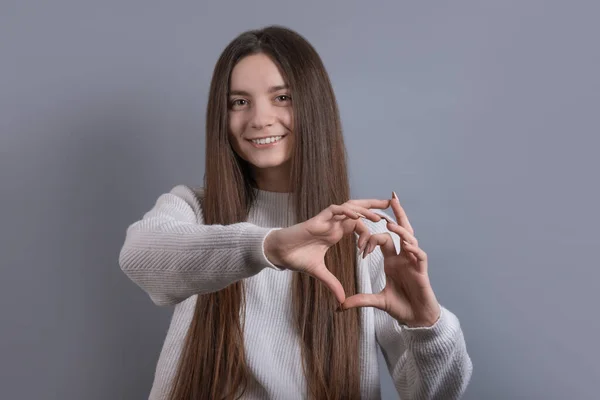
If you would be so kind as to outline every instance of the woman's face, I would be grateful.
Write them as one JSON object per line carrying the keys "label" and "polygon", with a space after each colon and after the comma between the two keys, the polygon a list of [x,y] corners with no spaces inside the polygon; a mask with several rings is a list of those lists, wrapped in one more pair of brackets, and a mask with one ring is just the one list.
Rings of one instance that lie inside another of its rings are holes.
{"label": "woman's face", "polygon": [[293,119],[290,91],[276,65],[267,55],[258,53],[241,59],[232,70],[230,81],[229,106],[228,115],[230,139],[233,147],[237,154],[253,166],[258,179],[284,179],[289,176],[290,161],[292,154],[294,142],[294,137],[292,133]]}

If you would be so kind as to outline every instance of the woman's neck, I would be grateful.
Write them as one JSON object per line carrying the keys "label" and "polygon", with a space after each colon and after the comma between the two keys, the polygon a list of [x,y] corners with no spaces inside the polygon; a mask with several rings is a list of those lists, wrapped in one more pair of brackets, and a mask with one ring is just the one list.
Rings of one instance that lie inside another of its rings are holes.
{"label": "woman's neck", "polygon": [[254,177],[257,189],[268,192],[288,193],[291,191],[289,186],[290,180],[289,181],[290,171],[287,165],[286,166],[282,166],[275,168],[254,169]]}

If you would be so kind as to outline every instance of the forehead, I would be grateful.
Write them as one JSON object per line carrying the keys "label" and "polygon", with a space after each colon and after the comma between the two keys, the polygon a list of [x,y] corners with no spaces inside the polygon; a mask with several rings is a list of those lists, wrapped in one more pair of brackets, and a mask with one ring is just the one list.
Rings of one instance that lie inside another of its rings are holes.
{"label": "forehead", "polygon": [[238,90],[251,91],[266,91],[271,87],[285,84],[285,81],[278,67],[269,56],[261,53],[247,56],[240,60],[234,67],[231,74],[230,86],[232,91]]}

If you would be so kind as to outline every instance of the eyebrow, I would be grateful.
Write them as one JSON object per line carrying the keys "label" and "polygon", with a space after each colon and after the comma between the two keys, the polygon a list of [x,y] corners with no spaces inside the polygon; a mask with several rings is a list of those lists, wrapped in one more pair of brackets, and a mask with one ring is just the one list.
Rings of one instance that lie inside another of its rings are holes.
{"label": "eyebrow", "polygon": [[[273,86],[268,89],[268,93],[273,93],[281,90],[288,89],[289,89],[289,85],[285,84],[281,85]],[[234,91],[230,91],[228,95],[230,96],[235,95],[250,96],[249,92],[238,90],[232,90]]]}

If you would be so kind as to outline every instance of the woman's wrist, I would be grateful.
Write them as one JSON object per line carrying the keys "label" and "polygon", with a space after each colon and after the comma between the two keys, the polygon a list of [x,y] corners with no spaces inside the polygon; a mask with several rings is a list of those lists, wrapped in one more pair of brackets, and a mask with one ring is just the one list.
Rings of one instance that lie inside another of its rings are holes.
{"label": "woman's wrist", "polygon": [[279,246],[278,245],[278,234],[280,229],[270,231],[265,238],[264,243],[264,250],[266,258],[273,264],[276,266],[281,267],[281,260],[278,253]]}

